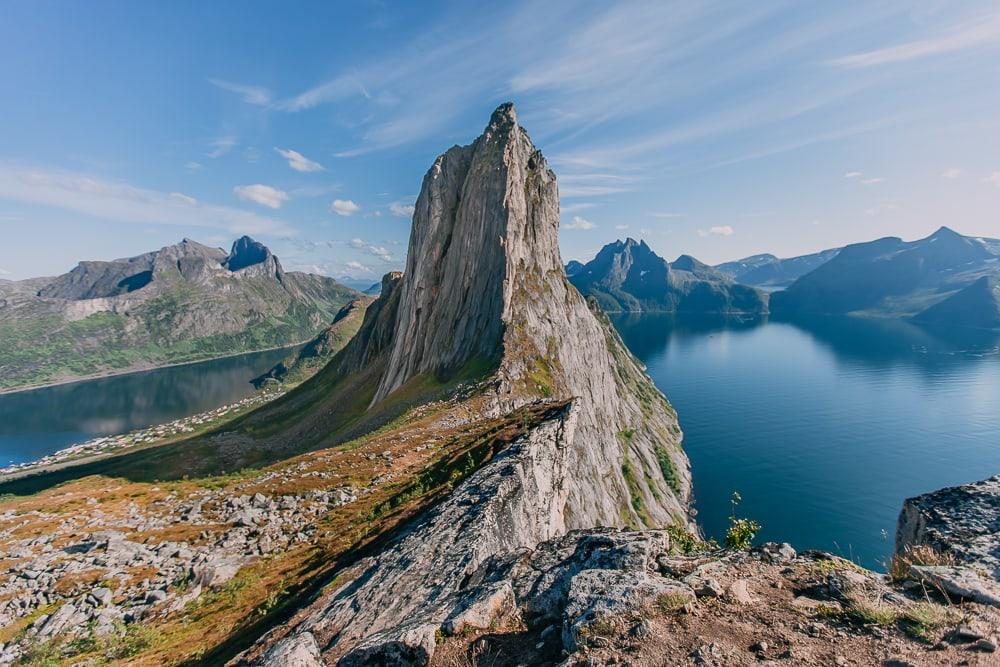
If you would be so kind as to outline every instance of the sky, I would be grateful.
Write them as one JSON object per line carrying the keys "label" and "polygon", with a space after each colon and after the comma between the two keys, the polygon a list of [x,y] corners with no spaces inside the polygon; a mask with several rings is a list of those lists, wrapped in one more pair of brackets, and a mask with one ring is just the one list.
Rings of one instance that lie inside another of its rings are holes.
{"label": "sky", "polygon": [[131,256],[188,238],[227,248],[238,235],[249,234],[270,246],[287,268],[373,281],[404,264],[413,203],[427,168],[448,146],[472,142],[500,102],[514,101],[519,119],[558,175],[562,210],[560,241],[564,259],[590,259],[603,244],[632,235],[670,260],[685,252],[712,264],[761,252],[791,256],[889,235],[918,239],[945,224],[965,234],[1000,237],[1000,9],[996,2],[640,2],[192,2],[63,2],[4,0],[0,35],[0,279],[65,273],[78,261]]}

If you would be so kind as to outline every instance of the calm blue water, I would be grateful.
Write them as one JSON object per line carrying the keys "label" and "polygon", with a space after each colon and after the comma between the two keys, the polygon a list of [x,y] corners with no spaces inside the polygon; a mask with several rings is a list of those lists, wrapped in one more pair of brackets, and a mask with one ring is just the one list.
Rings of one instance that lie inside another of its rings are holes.
{"label": "calm blue water", "polygon": [[9,394],[0,395],[0,466],[34,460],[72,444],[107,435],[119,434],[210,410],[246,397],[255,391],[249,382],[292,353],[290,348],[252,353],[214,360]]}
{"label": "calm blue water", "polygon": [[841,318],[801,323],[739,323],[704,320],[678,321],[663,315],[617,316],[615,323],[629,347],[648,365],[649,374],[677,408],[693,470],[698,518],[709,536],[723,537],[732,490],[743,495],[742,513],[763,523],[760,539],[788,541],[798,548],[819,548],[837,553],[871,567],[880,567],[891,553],[898,513],[905,497],[1000,473],[1000,335],[983,332],[932,332],[904,323]]}

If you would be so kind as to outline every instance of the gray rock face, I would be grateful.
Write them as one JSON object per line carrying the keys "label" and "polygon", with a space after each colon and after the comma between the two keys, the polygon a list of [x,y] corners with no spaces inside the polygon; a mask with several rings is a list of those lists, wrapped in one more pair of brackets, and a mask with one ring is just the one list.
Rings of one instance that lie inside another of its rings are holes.
{"label": "gray rock face", "polygon": [[[597,308],[588,304],[567,280],[558,249],[559,198],[555,176],[518,123],[512,104],[498,107],[483,135],[469,146],[451,148],[429,170],[416,205],[406,273],[385,278],[380,299],[369,308],[359,332],[338,359],[341,372],[359,371],[376,359],[387,359],[374,403],[422,375],[447,378],[465,367],[487,365],[495,369],[486,382],[485,418],[507,415],[531,403],[552,402],[548,417],[460,485],[378,557],[354,569],[341,586],[318,601],[283,641],[294,642],[305,632],[313,637],[328,661],[340,658],[340,664],[425,664],[433,654],[435,632],[478,623],[521,599],[516,578],[504,578],[525,551],[577,527],[692,525],[688,513],[690,475],[675,414]],[[631,575],[609,583],[637,599],[659,589]],[[583,578],[578,585],[581,615],[595,605],[584,600],[597,583]],[[549,586],[565,591],[570,584],[563,578]]]}
{"label": "gray rock face", "polygon": [[953,595],[1000,607],[1000,475],[976,483],[943,489],[909,499],[905,502],[898,521],[895,550],[898,555],[906,556],[907,552],[918,546],[926,546],[954,561],[954,565],[946,564],[914,565],[911,569],[913,575]]}

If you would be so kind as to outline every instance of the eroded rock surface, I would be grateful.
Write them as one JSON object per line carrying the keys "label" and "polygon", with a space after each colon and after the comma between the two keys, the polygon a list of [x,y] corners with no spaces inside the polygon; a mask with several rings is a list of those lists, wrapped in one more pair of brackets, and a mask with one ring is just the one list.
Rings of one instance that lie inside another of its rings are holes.
{"label": "eroded rock surface", "polygon": [[[1000,475],[975,483],[942,489],[907,500],[899,517],[896,541],[896,556],[911,561],[910,568],[914,576],[959,598],[970,599],[1000,607]],[[919,555],[918,547],[927,547],[940,558]]]}

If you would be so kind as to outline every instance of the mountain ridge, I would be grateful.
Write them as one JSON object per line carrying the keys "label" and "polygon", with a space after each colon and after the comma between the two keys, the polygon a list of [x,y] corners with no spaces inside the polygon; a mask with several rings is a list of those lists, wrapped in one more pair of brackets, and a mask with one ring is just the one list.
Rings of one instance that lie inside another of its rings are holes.
{"label": "mountain ridge", "polygon": [[235,241],[230,252],[188,240],[140,255],[108,261],[83,261],[61,276],[6,283],[0,290],[0,311],[4,320],[0,327],[0,352],[7,360],[0,376],[0,389],[35,385],[138,370],[299,343],[312,337],[356,292],[322,276],[286,271],[265,245],[245,236]]}
{"label": "mountain ridge", "polygon": [[801,277],[785,290],[772,295],[772,313],[782,316],[793,316],[801,314],[860,314],[903,317],[914,317],[985,276],[1000,275],[1000,241],[962,235],[945,226],[924,238],[907,242],[895,236],[845,246],[833,259]]}
{"label": "mountain ridge", "polygon": [[689,255],[681,255],[672,263],[657,255],[644,240],[627,239],[606,244],[591,261],[575,269],[569,280],[583,293],[594,298],[607,312],[668,312],[694,314],[763,314],[767,312],[767,295],[758,289],[736,283],[719,271]]}

